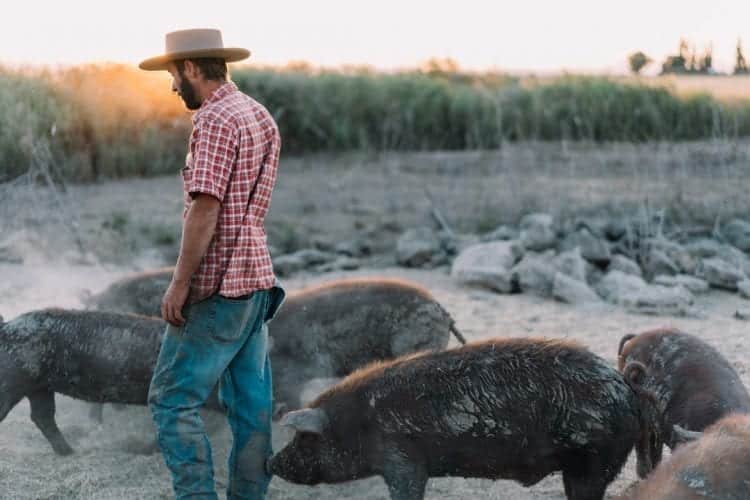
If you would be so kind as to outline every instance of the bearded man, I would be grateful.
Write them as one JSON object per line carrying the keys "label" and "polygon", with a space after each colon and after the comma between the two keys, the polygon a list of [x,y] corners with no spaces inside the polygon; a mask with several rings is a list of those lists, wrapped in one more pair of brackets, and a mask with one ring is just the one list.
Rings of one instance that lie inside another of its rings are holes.
{"label": "bearded man", "polygon": [[284,299],[284,292],[275,277],[266,240],[264,221],[275,185],[281,141],[278,128],[271,114],[259,103],[241,92],[227,77],[227,63],[247,58],[251,54],[244,48],[224,48],[220,31],[209,29],[180,30],[166,34],[166,54],[141,61],[141,70],[166,70],[173,76],[172,87],[190,110],[195,110],[186,163],[182,171],[185,204],[180,251],[172,280],[163,298],[161,314],[168,323],[150,388],[148,401],[157,427],[157,440],[172,476],[176,498],[216,499],[211,449],[199,411],[217,383],[233,436],[233,445],[229,460],[228,499],[263,499],[270,479],[264,465],[271,452],[272,379],[267,347],[267,325]]}

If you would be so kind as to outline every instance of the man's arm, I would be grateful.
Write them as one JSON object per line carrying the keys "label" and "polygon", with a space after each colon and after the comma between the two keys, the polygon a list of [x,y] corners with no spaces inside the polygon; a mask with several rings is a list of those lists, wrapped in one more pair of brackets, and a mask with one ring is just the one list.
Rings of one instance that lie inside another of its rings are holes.
{"label": "man's arm", "polygon": [[198,268],[214,235],[220,210],[220,201],[212,195],[198,193],[190,205],[184,221],[180,252],[172,280],[164,296],[161,307],[162,317],[171,324],[178,327],[183,325],[185,321],[182,315],[182,309],[186,301],[189,291],[190,279]]}

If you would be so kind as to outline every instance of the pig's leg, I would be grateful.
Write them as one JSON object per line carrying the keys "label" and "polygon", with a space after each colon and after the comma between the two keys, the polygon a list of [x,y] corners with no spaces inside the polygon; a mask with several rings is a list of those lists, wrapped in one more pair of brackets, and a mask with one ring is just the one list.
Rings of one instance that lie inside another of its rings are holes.
{"label": "pig's leg", "polygon": [[425,490],[428,479],[428,475],[426,467],[423,462],[417,460],[400,450],[394,451],[386,451],[387,457],[382,475],[388,487],[392,500],[421,500],[424,498]]}
{"label": "pig's leg", "polygon": [[[612,472],[612,464],[608,467],[600,467],[601,462],[596,459],[581,457],[574,461],[577,463],[571,468],[563,470],[563,480],[566,496],[568,500],[601,500],[604,496],[608,484],[614,478]],[[615,468],[614,475],[619,472],[619,468]]]}
{"label": "pig's leg", "polygon": [[73,453],[73,449],[67,443],[61,433],[55,421],[55,406],[54,393],[46,390],[40,390],[28,396],[31,408],[31,419],[51,444],[55,452],[59,455],[69,455]]}
{"label": "pig's leg", "polygon": [[[0,394],[0,422],[2,422],[7,415],[23,398],[24,394],[20,391],[3,390]],[[3,387],[0,383],[0,389]]]}

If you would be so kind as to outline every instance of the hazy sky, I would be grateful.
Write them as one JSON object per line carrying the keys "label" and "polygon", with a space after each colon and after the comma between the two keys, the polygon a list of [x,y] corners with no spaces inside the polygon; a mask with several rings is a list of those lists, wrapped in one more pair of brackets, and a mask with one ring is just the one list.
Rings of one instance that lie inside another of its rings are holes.
{"label": "hazy sky", "polygon": [[545,0],[455,0],[384,0],[365,2],[353,0],[178,1],[145,0],[97,1],[70,0],[56,1],[21,0],[4,5],[0,15],[0,63],[62,64],[107,61],[134,63],[163,51],[163,34],[169,30],[198,27],[217,27],[223,30],[225,44],[249,48],[258,63],[282,64],[290,60],[307,60],[317,65],[367,64],[380,68],[412,67],[431,57],[451,57],[464,67],[474,69],[493,68],[544,72],[561,70],[626,71],[626,55],[639,48],[658,61],[676,50],[680,36],[690,39],[700,51],[713,41],[715,66],[720,70],[732,69],[737,36],[744,38],[750,55],[750,0],[713,0],[705,2],[662,0]]}

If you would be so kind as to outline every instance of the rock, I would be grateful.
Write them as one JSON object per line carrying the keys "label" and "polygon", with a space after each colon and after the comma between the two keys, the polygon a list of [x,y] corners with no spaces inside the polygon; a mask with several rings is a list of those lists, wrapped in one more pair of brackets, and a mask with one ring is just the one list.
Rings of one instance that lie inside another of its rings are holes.
{"label": "rock", "polygon": [[439,231],[438,236],[440,239],[442,247],[447,254],[453,256],[461,253],[466,249],[481,242],[479,236],[468,234],[451,234],[444,231]]}
{"label": "rock", "polygon": [[722,228],[721,233],[731,245],[744,252],[750,252],[750,223],[740,219],[734,219]]}
{"label": "rock", "polygon": [[607,271],[618,271],[635,276],[642,277],[642,271],[639,265],[634,261],[622,255],[617,254],[613,256],[607,269]]}
{"label": "rock", "polygon": [[718,256],[722,251],[722,244],[715,240],[707,238],[701,238],[703,239],[696,240],[686,245],[685,248],[691,256],[698,260]]}
{"label": "rock", "polygon": [[[687,249],[678,243],[661,238],[650,238],[644,241],[647,248],[652,249],[656,249],[666,255],[671,262],[675,264],[679,272],[687,274],[694,274],[699,259],[695,258]],[[655,275],[662,274],[657,272]]]}
{"label": "rock", "polygon": [[692,294],[685,288],[681,286],[672,287],[668,287],[656,285],[647,285],[644,288],[636,293],[622,297],[620,304],[633,311],[643,314],[661,314],[694,315],[695,313],[691,307],[694,301]]}
{"label": "rock", "polygon": [[709,285],[705,280],[688,275],[682,274],[674,276],[664,275],[657,276],[654,280],[655,284],[669,287],[682,286],[689,290],[692,293],[706,293],[709,289]]}
{"label": "rock", "polygon": [[627,232],[627,228],[628,226],[627,221],[621,218],[615,219],[609,219],[604,226],[603,229],[604,236],[611,241],[616,241],[622,238]]}
{"label": "rock", "polygon": [[618,271],[610,271],[601,281],[597,287],[597,292],[606,300],[611,303],[622,306],[632,311],[644,314],[692,314],[693,296],[687,289],[681,286],[671,287],[647,284],[641,278]]}
{"label": "rock", "polygon": [[530,214],[523,217],[520,224],[520,241],[526,249],[534,251],[543,251],[555,247],[557,243],[557,235],[554,226],[554,221],[552,216],[547,214],[538,213],[536,214]]}
{"label": "rock", "polygon": [[708,258],[703,260],[696,271],[696,275],[706,280],[712,287],[724,289],[732,291],[737,291],[739,282],[746,279],[746,275],[742,270],[720,258]]}
{"label": "rock", "polygon": [[586,262],[582,257],[580,248],[577,247],[573,249],[559,254],[555,259],[555,266],[558,271],[576,280],[583,282],[587,282],[587,278],[589,274],[589,268],[592,266]]}
{"label": "rock", "polygon": [[742,271],[745,275],[750,276],[750,259],[745,253],[730,245],[726,244],[721,246],[717,257],[722,259]]}
{"label": "rock", "polygon": [[734,315],[735,319],[747,321],[750,320],[750,309],[743,309],[741,310],[737,310]]}
{"label": "rock", "polygon": [[396,255],[398,264],[408,267],[433,267],[447,261],[447,255],[443,249],[441,240],[435,232],[426,228],[418,228],[409,230],[400,236],[397,242]]}
{"label": "rock", "polygon": [[317,250],[328,253],[335,252],[336,245],[329,240],[319,236],[312,238],[311,243],[312,247]]}
{"label": "rock", "polygon": [[555,274],[558,272],[554,263],[554,256],[553,252],[549,251],[544,253],[527,252],[519,263],[511,269],[512,277],[518,284],[522,292],[530,292],[540,296],[546,297],[551,295],[553,287]]}
{"label": "rock", "polygon": [[580,248],[582,257],[588,261],[600,266],[604,266],[608,265],[611,259],[611,252],[607,241],[592,234],[588,228],[582,228],[568,235],[563,241],[560,248],[567,251],[577,247]]}
{"label": "rock", "polygon": [[746,279],[737,283],[738,292],[743,298],[750,299],[750,280]]}
{"label": "rock", "polygon": [[563,302],[573,304],[588,304],[601,302],[600,297],[583,281],[577,280],[558,271],[554,276],[552,293],[553,297]]}
{"label": "rock", "polygon": [[312,249],[304,249],[293,253],[280,256],[273,260],[274,271],[281,276],[288,276],[296,272],[318,265],[325,264],[334,260],[335,256],[332,254]]}
{"label": "rock", "polygon": [[462,251],[453,263],[451,273],[453,277],[463,284],[483,286],[501,293],[511,293],[517,291],[517,284],[513,279],[510,269],[523,256],[523,247],[516,241],[498,241],[476,244]]}
{"label": "rock", "polygon": [[499,241],[505,241],[518,239],[519,235],[518,230],[509,226],[505,225],[501,225],[492,231],[488,233],[482,234],[480,237],[480,242]]}
{"label": "rock", "polygon": [[351,257],[342,256],[331,262],[318,266],[315,270],[319,272],[329,272],[341,270],[355,270],[361,268],[361,260]]}
{"label": "rock", "polygon": [[474,268],[465,270],[461,272],[459,281],[466,285],[483,287],[499,293],[507,294],[520,292],[519,285],[517,279],[510,270],[507,269],[489,268]]}
{"label": "rock", "polygon": [[661,250],[652,247],[647,252],[642,264],[642,269],[645,276],[651,278],[660,275],[675,275],[680,273],[680,269],[669,257],[666,253]]}
{"label": "rock", "polygon": [[363,257],[371,254],[371,246],[368,241],[360,240],[353,240],[351,241],[345,241],[336,245],[334,249],[335,253],[350,257]]}
{"label": "rock", "polygon": [[620,303],[622,297],[637,293],[647,286],[646,282],[639,276],[628,274],[618,270],[612,270],[605,275],[596,286],[596,291],[604,300],[614,303]]}

